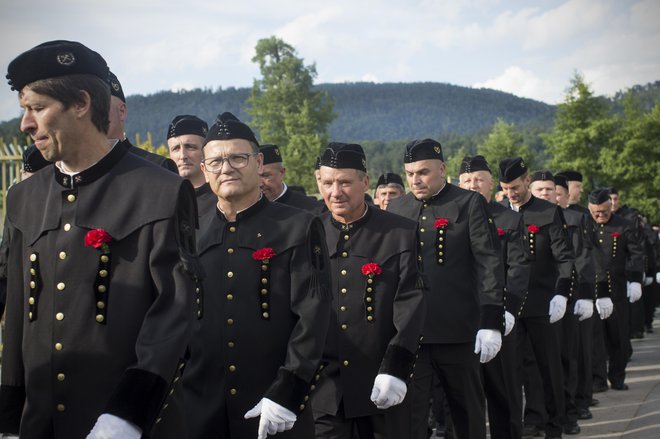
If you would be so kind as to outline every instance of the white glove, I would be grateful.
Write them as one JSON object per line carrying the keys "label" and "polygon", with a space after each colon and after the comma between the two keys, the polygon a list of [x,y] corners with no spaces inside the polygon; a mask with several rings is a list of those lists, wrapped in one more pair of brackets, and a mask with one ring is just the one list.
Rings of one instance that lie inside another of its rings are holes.
{"label": "white glove", "polygon": [[596,299],[596,308],[602,320],[606,319],[611,316],[613,311],[614,307],[612,300],[608,297],[603,297],[605,298],[600,298]]}
{"label": "white glove", "polygon": [[500,350],[502,342],[502,339],[500,331],[486,329],[482,329],[477,332],[474,353],[476,354],[480,353],[480,363],[486,363],[494,358]]}
{"label": "white glove", "polygon": [[550,318],[549,320],[551,324],[556,322],[562,319],[565,313],[567,305],[567,297],[560,295],[556,295],[550,300],[549,310],[549,314]]}
{"label": "white glove", "polygon": [[642,288],[640,283],[638,282],[627,282],[627,295],[631,304],[637,301],[641,298],[642,294]]}
{"label": "white glove", "polygon": [[644,281],[644,287],[646,287],[652,284],[654,279],[650,276],[645,276]]}
{"label": "white glove", "polygon": [[593,301],[585,299],[578,299],[575,304],[574,310],[574,314],[579,316],[579,321],[582,321],[591,318],[593,314]]}
{"label": "white glove", "polygon": [[509,335],[514,327],[515,323],[515,318],[509,311],[505,311],[505,316],[504,314],[505,320],[505,330],[504,334],[505,336]]}
{"label": "white glove", "polygon": [[244,414],[245,419],[254,418],[260,416],[258,431],[258,439],[266,439],[267,435],[274,435],[279,432],[290,430],[293,426],[297,418],[295,414],[286,408],[267,398],[262,398],[256,406]]}
{"label": "white glove", "polygon": [[7,434],[1,434],[0,432],[0,439],[19,439],[19,436],[15,435]]}
{"label": "white glove", "polygon": [[656,283],[660,284],[660,272],[657,272],[655,276],[656,282]]}
{"label": "white glove", "polygon": [[378,409],[386,409],[399,404],[403,401],[407,392],[407,386],[404,381],[391,375],[385,374],[378,374],[375,379],[370,398]]}
{"label": "white glove", "polygon": [[119,417],[109,414],[101,414],[95,424],[91,431],[87,436],[87,439],[140,439],[142,435],[141,429],[129,422]]}

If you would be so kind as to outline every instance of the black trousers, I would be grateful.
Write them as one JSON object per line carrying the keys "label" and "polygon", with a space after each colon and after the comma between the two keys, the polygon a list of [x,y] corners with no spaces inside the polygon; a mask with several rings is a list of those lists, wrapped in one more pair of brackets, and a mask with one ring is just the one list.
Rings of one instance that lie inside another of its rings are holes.
{"label": "black trousers", "polygon": [[486,438],[486,432],[484,395],[481,379],[481,372],[478,354],[474,354],[474,343],[462,343],[458,344],[423,344],[419,351],[411,387],[412,393],[411,398],[413,422],[413,433],[409,438],[416,439],[428,439],[427,423],[432,382],[434,373],[444,388],[451,414],[455,437],[459,439]]}
{"label": "black trousers", "polygon": [[[593,330],[592,369],[592,388],[597,386],[600,387],[608,385],[607,376],[607,364],[608,356],[605,344],[604,325],[603,321],[595,311],[594,316]],[[608,319],[613,317],[611,315]]]}
{"label": "black trousers", "polygon": [[502,347],[499,353],[489,362],[481,365],[483,377],[483,384],[487,402],[490,435],[491,439],[514,439],[522,437],[522,400],[517,399],[521,392],[516,391],[516,347],[516,333],[514,329],[509,335],[503,338]]}
{"label": "black trousers", "polygon": [[[517,351],[519,358],[523,358],[525,341],[529,339],[538,366],[538,370],[541,375],[544,393],[545,408],[548,418],[545,428],[546,435],[555,436],[560,436],[563,431],[565,409],[564,390],[564,380],[561,360],[560,341],[560,323],[550,324],[548,316],[539,317],[524,317],[518,320],[517,326]],[[523,368],[522,361],[518,360],[518,377],[523,376]],[[522,383],[517,386],[518,391],[522,393]]]}
{"label": "black trousers", "polygon": [[653,323],[654,315],[657,304],[657,298],[658,284],[654,282],[648,286],[643,287],[643,293],[642,297],[644,301],[644,322],[646,328],[651,328]]}
{"label": "black trousers", "polygon": [[564,377],[564,385],[565,407],[566,423],[571,424],[577,423],[577,409],[575,400],[578,378],[578,321],[578,317],[572,312],[574,304],[569,304],[566,313],[560,322],[561,324],[561,354]]}
{"label": "black trousers", "polygon": [[622,384],[625,380],[625,370],[631,349],[629,337],[629,303],[627,299],[614,301],[614,311],[608,319],[600,321],[603,327],[603,336],[608,357],[608,364],[607,377],[611,384],[618,385]]}
{"label": "black trousers", "polygon": [[634,303],[629,304],[630,313],[629,332],[630,335],[637,333],[644,334],[645,324],[644,318],[645,308],[644,302],[647,298],[642,295],[640,299]]}
{"label": "black trousers", "polygon": [[592,367],[593,345],[593,328],[595,320],[600,320],[598,313],[594,309],[594,315],[589,319],[582,321],[578,321],[577,330],[578,328],[578,359],[577,382],[575,397],[575,404],[577,409],[588,409],[593,396],[593,382]]}

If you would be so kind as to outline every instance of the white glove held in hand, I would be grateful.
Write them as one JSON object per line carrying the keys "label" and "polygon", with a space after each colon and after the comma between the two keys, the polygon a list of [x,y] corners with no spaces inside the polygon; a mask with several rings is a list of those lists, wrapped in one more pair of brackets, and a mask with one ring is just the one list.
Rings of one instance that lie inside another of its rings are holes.
{"label": "white glove held in hand", "polygon": [[88,434],[87,439],[140,439],[142,435],[141,429],[140,429],[133,424],[119,417],[109,414],[101,414],[95,424],[90,433]]}
{"label": "white glove held in hand", "polygon": [[633,303],[637,301],[641,298],[642,294],[642,288],[640,283],[636,282],[627,282],[627,294],[630,303]]}
{"label": "white glove held in hand", "polygon": [[504,314],[505,320],[505,330],[504,334],[505,336],[509,335],[514,327],[515,323],[515,318],[509,311],[505,311],[505,316]]}
{"label": "white glove held in hand", "polygon": [[596,308],[602,320],[606,319],[611,316],[613,311],[614,307],[612,300],[608,297],[603,297],[605,298],[600,298],[596,299]]}
{"label": "white glove held in hand", "polygon": [[579,321],[582,321],[591,318],[593,314],[593,301],[585,299],[578,299],[575,304],[574,310],[574,314],[579,316]]}
{"label": "white glove held in hand", "polygon": [[243,416],[247,419],[260,416],[258,432],[258,439],[266,439],[267,435],[274,435],[279,432],[290,430],[293,426],[297,418],[295,414],[286,408],[267,398],[262,398],[258,404]]}
{"label": "white glove held in hand", "polygon": [[644,286],[646,287],[652,284],[654,279],[650,276],[645,276],[644,279]]}
{"label": "white glove held in hand", "polygon": [[502,343],[502,339],[500,331],[486,329],[482,329],[477,332],[474,354],[480,353],[480,362],[485,363],[493,359],[499,351]]}
{"label": "white glove held in hand", "polygon": [[656,283],[660,284],[660,272],[657,272],[655,276],[656,282]]}
{"label": "white glove held in hand", "polygon": [[549,314],[550,318],[549,320],[551,324],[556,322],[562,319],[565,313],[567,304],[567,297],[560,295],[555,295],[551,300],[549,307]]}
{"label": "white glove held in hand", "polygon": [[403,401],[407,392],[407,386],[404,381],[391,375],[385,374],[378,374],[375,379],[370,398],[379,409],[386,409],[399,404]]}

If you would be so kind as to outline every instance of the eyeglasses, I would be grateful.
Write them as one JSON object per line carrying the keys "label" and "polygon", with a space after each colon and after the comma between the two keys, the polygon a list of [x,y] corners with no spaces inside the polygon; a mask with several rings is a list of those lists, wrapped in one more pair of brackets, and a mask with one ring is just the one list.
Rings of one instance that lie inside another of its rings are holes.
{"label": "eyeglasses", "polygon": [[260,153],[242,153],[238,154],[233,154],[226,157],[213,157],[202,160],[207,171],[214,173],[220,173],[225,161],[234,169],[238,169],[243,168],[248,164],[250,156],[254,156]]}

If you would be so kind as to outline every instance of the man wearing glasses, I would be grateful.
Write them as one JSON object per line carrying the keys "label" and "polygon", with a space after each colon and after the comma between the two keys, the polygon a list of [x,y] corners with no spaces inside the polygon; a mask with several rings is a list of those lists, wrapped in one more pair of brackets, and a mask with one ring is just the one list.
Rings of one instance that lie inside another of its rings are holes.
{"label": "man wearing glasses", "polygon": [[263,169],[263,156],[259,151],[257,141],[251,129],[230,113],[224,113],[217,118],[205,139],[202,169],[217,200],[216,208],[201,217],[198,245],[201,263],[207,275],[201,287],[198,299],[203,302],[203,312],[194,330],[190,362],[183,379],[189,437],[266,438],[267,434],[285,438],[309,438],[314,436],[314,423],[308,401],[316,382],[329,319],[330,292],[327,251],[322,223],[310,213],[279,203],[271,203],[259,190],[260,174]]}

